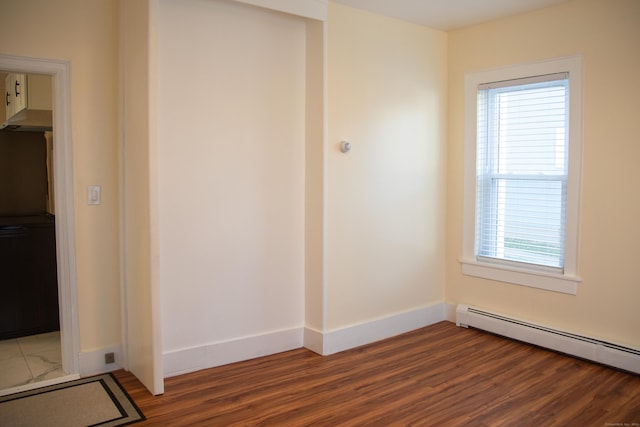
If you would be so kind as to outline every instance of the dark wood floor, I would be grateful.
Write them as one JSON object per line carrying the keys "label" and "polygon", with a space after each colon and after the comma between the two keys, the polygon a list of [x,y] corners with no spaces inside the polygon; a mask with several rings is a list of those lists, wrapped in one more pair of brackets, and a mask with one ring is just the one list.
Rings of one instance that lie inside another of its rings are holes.
{"label": "dark wood floor", "polygon": [[130,373],[119,371],[115,374],[148,419],[137,425],[272,426],[536,426],[604,426],[611,425],[640,426],[640,376],[627,373],[475,330],[459,328],[448,322],[442,322],[403,335],[345,352],[323,357],[304,349],[297,350],[166,379],[164,396],[152,397]]}

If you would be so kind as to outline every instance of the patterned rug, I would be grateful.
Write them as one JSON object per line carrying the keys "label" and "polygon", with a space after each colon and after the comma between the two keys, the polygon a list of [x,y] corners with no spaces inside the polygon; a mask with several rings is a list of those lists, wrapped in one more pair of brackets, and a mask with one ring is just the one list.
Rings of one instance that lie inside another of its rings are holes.
{"label": "patterned rug", "polygon": [[12,426],[35,426],[39,427],[48,426],[54,427],[61,426],[68,427],[107,426],[122,426],[145,420],[144,416],[123,388],[112,374],[105,374],[97,376],[90,377],[0,397],[0,424],[5,427]]}

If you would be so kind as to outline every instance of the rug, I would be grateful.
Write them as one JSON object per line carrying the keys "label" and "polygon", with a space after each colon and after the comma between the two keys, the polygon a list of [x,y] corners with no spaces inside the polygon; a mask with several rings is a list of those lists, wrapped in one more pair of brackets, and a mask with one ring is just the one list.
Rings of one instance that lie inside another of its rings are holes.
{"label": "rug", "polygon": [[144,416],[123,388],[112,374],[105,374],[91,377],[0,397],[0,425],[7,427],[22,426],[53,427],[123,426],[145,420]]}

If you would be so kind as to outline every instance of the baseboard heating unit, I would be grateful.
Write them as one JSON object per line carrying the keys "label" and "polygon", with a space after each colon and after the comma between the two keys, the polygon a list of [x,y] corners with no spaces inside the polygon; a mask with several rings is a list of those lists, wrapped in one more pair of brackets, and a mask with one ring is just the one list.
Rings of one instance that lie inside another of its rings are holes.
{"label": "baseboard heating unit", "polygon": [[640,375],[640,350],[631,348],[616,344],[574,334],[527,322],[479,308],[466,305],[456,305],[456,324],[460,327],[471,327],[486,331],[560,352],[607,365],[635,373]]}

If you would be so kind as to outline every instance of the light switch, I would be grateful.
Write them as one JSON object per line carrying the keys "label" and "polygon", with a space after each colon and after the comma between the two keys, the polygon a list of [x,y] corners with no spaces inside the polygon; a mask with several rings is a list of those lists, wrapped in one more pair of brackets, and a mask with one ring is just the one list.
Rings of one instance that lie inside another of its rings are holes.
{"label": "light switch", "polygon": [[88,204],[91,205],[100,205],[101,203],[101,186],[95,185],[91,186],[88,186]]}

